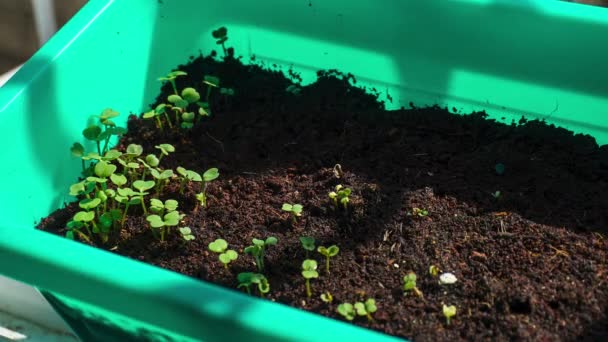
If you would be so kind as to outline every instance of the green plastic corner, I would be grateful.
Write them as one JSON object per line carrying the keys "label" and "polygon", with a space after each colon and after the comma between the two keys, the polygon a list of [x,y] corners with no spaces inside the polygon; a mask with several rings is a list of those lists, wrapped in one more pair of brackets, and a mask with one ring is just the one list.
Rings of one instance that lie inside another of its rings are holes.
{"label": "green plastic corner", "polygon": [[0,273],[50,291],[55,301],[82,316],[123,326],[134,335],[156,334],[180,340],[288,340],[345,339],[349,337],[386,342],[391,337],[267,301],[263,301],[34,230],[34,223],[71,199],[66,189],[78,176],[79,164],[68,152],[91,116],[109,106],[123,114],[143,112],[153,100],[160,85],[155,79],[193,55],[216,48],[210,33],[222,24],[230,29],[230,44],[238,54],[302,71],[306,83],[313,80],[317,69],[334,68],[353,73],[362,84],[372,86],[393,98],[389,108],[440,104],[461,113],[484,109],[498,120],[541,119],[596,138],[599,144],[608,144],[608,43],[608,10],[555,1],[539,0],[535,1],[457,0],[452,1],[342,0],[258,1],[184,0],[92,0],[26,64],[0,91],[0,125],[3,129],[0,154],[5,178],[0,204],[4,219],[0,224],[0,258],[11,261],[0,266]]}

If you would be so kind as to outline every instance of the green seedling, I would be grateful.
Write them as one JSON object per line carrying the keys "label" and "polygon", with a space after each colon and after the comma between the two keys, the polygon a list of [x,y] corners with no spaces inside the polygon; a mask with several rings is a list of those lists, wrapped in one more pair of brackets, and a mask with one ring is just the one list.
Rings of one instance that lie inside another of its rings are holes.
{"label": "green seedling", "polygon": [[186,74],[188,73],[181,71],[177,70],[177,71],[170,72],[170,73],[163,77],[158,78],[159,81],[163,82],[167,81],[170,82],[175,94],[179,94],[178,93],[175,81],[177,77],[184,76],[188,75]]}
{"label": "green seedling", "polygon": [[326,303],[331,303],[333,302],[333,298],[332,294],[328,291],[325,291],[327,292],[321,294],[320,297],[321,300]]}
{"label": "green seedling", "polygon": [[86,164],[85,159],[83,159],[84,153],[85,155],[85,150],[83,145],[77,142],[75,143],[74,143],[70,149],[72,156],[76,157],[81,159],[82,173],[84,174],[86,171]]}
{"label": "green seedling", "polygon": [[175,152],[175,147],[169,144],[159,144],[161,145],[157,145],[154,147],[158,149],[162,152],[161,153],[158,158],[159,164],[160,162],[164,156],[168,155],[171,153]]}
{"label": "green seedling", "polygon": [[356,311],[357,315],[362,316],[366,316],[369,322],[374,322],[373,318],[371,314],[375,312],[376,312],[377,309],[375,300],[372,298],[368,298],[364,303],[362,302],[357,302],[354,304],[354,308]]}
{"label": "green seedling", "polygon": [[195,237],[192,233],[191,229],[188,227],[180,227],[179,230],[180,234],[185,241],[190,241],[195,239]]}
{"label": "green seedling", "polygon": [[306,290],[307,296],[309,299],[312,295],[310,284],[310,279],[317,278],[318,278],[319,275],[317,271],[317,262],[314,260],[310,259],[306,259],[302,264],[302,270],[301,275],[305,278],[306,282]]}
{"label": "green seedling", "polygon": [[409,273],[403,277],[404,284],[403,288],[405,292],[405,293],[414,292],[417,296],[422,297],[423,295],[422,293],[417,287],[416,281],[417,279],[416,275],[412,272]]}
{"label": "green seedling", "polygon": [[[118,136],[126,133],[128,131],[124,128],[115,126],[114,122],[110,119],[119,115],[118,113],[110,109],[105,109],[98,117],[103,127],[95,125],[91,125],[81,132],[85,138],[96,143],[98,155],[103,155],[107,150],[109,142],[112,136]],[[101,142],[105,142],[102,149]]]}
{"label": "green seedling", "polygon": [[180,194],[183,194],[185,184],[188,182],[202,182],[202,178],[200,174],[194,171],[190,170],[188,170],[180,166],[181,167],[177,167],[177,173],[182,177],[178,177],[180,178]]}
{"label": "green seedling", "polygon": [[203,181],[202,192],[196,195],[196,197],[199,202],[197,204],[197,208],[199,203],[204,208],[208,207],[207,206],[207,197],[206,192],[208,185],[208,183],[218,178],[219,176],[219,170],[216,168],[209,168],[203,175]]}
{"label": "green seedling", "polygon": [[263,298],[265,293],[267,293],[270,291],[270,287],[269,283],[267,279],[263,274],[257,273],[248,272],[238,273],[237,278],[239,284],[236,288],[245,288],[248,294],[251,294],[251,285],[256,284],[261,297]]}
{"label": "green seedling", "polygon": [[117,193],[114,198],[117,202],[122,204],[126,207],[123,212],[123,216],[121,222],[121,226],[124,226],[126,219],[129,207],[133,205],[137,205],[140,204],[140,198],[137,193],[132,190],[133,189],[126,187],[128,188],[116,188]]}
{"label": "green seedling", "polygon": [[72,225],[72,227],[76,227],[80,226],[84,228],[87,232],[89,237],[91,236],[90,226],[92,226],[94,230],[98,230],[97,226],[94,220],[95,216],[95,212],[91,211],[79,211],[73,216],[72,221],[77,222]]}
{"label": "green seedling", "polygon": [[[74,240],[75,235],[76,235],[81,239],[86,241],[90,243],[91,241],[90,237],[91,233],[88,229],[83,223],[84,222],[71,220],[67,223],[66,228],[66,232],[65,236],[69,239]],[[85,229],[88,233],[81,231],[81,229]]]}
{"label": "green seedling", "polygon": [[442,308],[443,314],[446,318],[446,324],[449,325],[451,324],[451,318],[456,315],[457,310],[456,306],[452,305],[450,306],[446,306],[444,303]]}
{"label": "green seedling", "polygon": [[212,88],[218,88],[220,84],[220,80],[219,78],[214,76],[206,75],[205,77],[204,75],[203,83],[207,85],[206,102],[207,103],[209,103],[210,99],[211,91]]}
{"label": "green seedling", "polygon": [[154,198],[150,200],[150,210],[154,213],[161,216],[164,215],[165,211],[168,212],[177,210],[178,204],[179,203],[175,200],[171,199],[166,200],[164,203],[160,200]]}
{"label": "green seedling", "polygon": [[439,273],[440,273],[440,269],[435,265],[431,265],[429,268],[429,274],[433,277],[438,277]]}
{"label": "green seedling", "polygon": [[84,196],[87,198],[91,198],[90,194],[95,190],[95,187],[96,183],[94,182],[89,182],[85,180],[71,185],[70,188],[70,195],[76,197],[80,196]]}
{"label": "green seedling", "polygon": [[309,256],[309,252],[311,252],[315,250],[315,239],[312,237],[301,237],[299,238],[303,248],[305,249],[306,253],[306,258],[307,260]]}
{"label": "green seedling", "polygon": [[150,194],[146,191],[151,189],[155,186],[155,182],[153,181],[146,181],[138,180],[132,183],[133,187],[137,189],[140,192],[136,192],[136,195],[139,196],[143,211],[146,216],[148,214],[144,199],[144,196]]}
{"label": "green seedling", "polygon": [[343,316],[346,320],[351,321],[356,317],[356,312],[354,306],[350,303],[345,302],[339,305],[338,304],[337,311],[338,313]]}
{"label": "green seedling", "polygon": [[128,176],[131,181],[134,181],[137,171],[140,167],[139,163],[130,161],[126,161],[121,158],[117,158],[117,162],[123,166],[123,174],[127,176]]}
{"label": "green seedling", "polygon": [[214,39],[216,39],[216,44],[221,45],[224,53],[224,57],[228,56],[227,55],[227,51],[225,47],[225,43],[228,39],[227,34],[227,28],[225,27],[221,27],[211,32]]}
{"label": "green seedling", "polygon": [[137,159],[144,167],[142,174],[141,180],[143,181],[147,175],[147,172],[150,171],[150,172],[159,165],[159,161],[157,157],[153,154],[149,154],[149,155],[145,157],[145,160],[140,158]]}
{"label": "green seedling", "polygon": [[340,248],[335,245],[333,245],[327,248],[323,246],[319,246],[317,250],[318,252],[326,257],[326,271],[328,275],[330,272],[330,258],[335,256],[339,253],[339,249]]}
{"label": "green seedling", "polygon": [[412,211],[414,216],[424,217],[428,216],[428,211],[424,209],[416,208],[416,207],[412,209]]}
{"label": "green seedling", "polygon": [[342,205],[344,209],[347,209],[348,204],[350,201],[349,197],[353,189],[349,188],[345,188],[341,185],[336,185],[335,190],[329,193],[328,196],[333,202],[336,208],[340,205]]}
{"label": "green seedling", "polygon": [[172,211],[161,217],[161,216],[155,214],[147,216],[146,220],[150,223],[150,226],[154,229],[160,229],[160,240],[163,241],[165,240],[165,236],[167,235],[169,227],[177,226],[182,218],[183,219],[184,215],[180,214],[176,211]]}
{"label": "green seedling", "polygon": [[109,237],[108,235],[111,229],[113,229],[120,220],[122,215],[121,209],[113,209],[103,213],[99,218],[100,234],[103,243],[106,243]]}
{"label": "green seedling", "polygon": [[188,112],[187,111],[188,106],[193,103],[197,103],[200,98],[200,94],[193,88],[189,87],[183,89],[181,95],[173,94],[168,96],[167,101],[172,104],[166,106],[175,112],[176,125],[180,125],[180,117],[185,121],[181,123],[182,128],[192,128],[193,124],[194,117],[194,113]]}
{"label": "green seedling", "polygon": [[156,191],[158,195],[162,194],[162,193],[164,186],[168,184],[171,178],[175,176],[172,170],[164,170],[160,172],[156,169],[150,169],[150,173],[156,180]]}
{"label": "green seedling", "polygon": [[282,210],[290,213],[294,224],[297,222],[297,217],[301,216],[302,215],[303,207],[301,204],[294,204],[284,203],[282,206]]}
{"label": "green seedling", "polygon": [[491,193],[492,197],[496,199],[497,201],[501,196],[501,191],[496,191],[493,193]]}
{"label": "green seedling", "polygon": [[161,116],[164,116],[170,128],[172,128],[173,127],[171,123],[170,119],[166,110],[166,104],[159,104],[156,108],[149,111],[143,114],[143,118],[146,119],[155,119],[157,128],[159,128],[162,132],[163,130],[163,126],[161,118]]}
{"label": "green seedling", "polygon": [[265,241],[253,238],[253,245],[246,247],[244,250],[245,253],[253,256],[255,260],[257,268],[260,273],[264,271],[264,260],[266,248],[271,245],[276,245],[278,241],[276,237],[268,237]]}
{"label": "green seedling", "polygon": [[235,250],[227,250],[228,244],[225,240],[221,239],[217,239],[213,242],[209,243],[208,247],[211,251],[219,254],[219,260],[223,263],[225,268],[228,269],[228,264],[233,261],[234,261],[238,258],[238,254]]}

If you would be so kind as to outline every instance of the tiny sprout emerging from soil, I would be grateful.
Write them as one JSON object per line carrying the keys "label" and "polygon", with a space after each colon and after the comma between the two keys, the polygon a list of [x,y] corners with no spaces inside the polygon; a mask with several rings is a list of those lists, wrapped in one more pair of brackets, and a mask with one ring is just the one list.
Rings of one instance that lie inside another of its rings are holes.
{"label": "tiny sprout emerging from soil", "polygon": [[188,227],[180,227],[179,230],[179,232],[182,237],[185,241],[190,241],[195,239],[195,237],[192,233],[191,229]]}
{"label": "tiny sprout emerging from soil", "polygon": [[337,306],[337,312],[341,315],[347,320],[352,321],[356,316],[356,312],[354,306],[350,303],[343,303]]}
{"label": "tiny sprout emerging from soil", "polygon": [[449,325],[451,324],[451,318],[456,315],[457,310],[455,305],[448,306],[444,304],[443,305],[443,309],[442,307],[443,314],[446,318],[446,324]]}
{"label": "tiny sprout emerging from soil", "polygon": [[369,322],[373,322],[373,319],[371,314],[377,311],[376,303],[374,299],[372,298],[368,298],[364,303],[362,302],[357,302],[354,304],[354,308],[359,316],[366,316]]}
{"label": "tiny sprout emerging from soil", "polygon": [[169,118],[168,114],[166,110],[166,104],[159,104],[156,108],[149,111],[143,114],[143,118],[146,119],[155,119],[156,121],[157,128],[159,128],[162,132],[163,128],[163,126],[160,116],[164,116],[170,128],[172,128],[173,127]]}
{"label": "tiny sprout emerging from soil", "polygon": [[251,292],[251,285],[256,284],[261,297],[263,298],[265,293],[267,293],[270,291],[270,287],[269,283],[267,279],[263,274],[257,273],[248,272],[238,273],[237,278],[239,285],[236,287],[239,288],[244,287],[249,295]]}
{"label": "tiny sprout emerging from soil", "polygon": [[318,266],[316,261],[311,259],[306,259],[302,264],[302,270],[301,275],[305,278],[306,282],[306,290],[307,296],[309,299],[312,295],[310,284],[310,279],[314,278],[318,278],[319,274],[318,275],[317,268]]}
{"label": "tiny sprout emerging from soil", "polygon": [[238,258],[238,254],[235,250],[227,250],[228,244],[224,239],[217,239],[213,242],[209,243],[208,247],[211,251],[219,254],[219,260],[223,263],[225,268],[228,269],[228,264],[233,261],[234,261]]}
{"label": "tiny sprout emerging from soil", "polygon": [[282,210],[291,213],[291,216],[294,223],[298,222],[297,221],[297,217],[301,216],[302,214],[303,206],[300,204],[294,204],[284,203],[282,206]]}
{"label": "tiny sprout emerging from soil", "polygon": [[335,245],[333,245],[327,248],[323,246],[319,246],[317,250],[318,252],[326,257],[326,273],[330,274],[330,258],[337,255],[339,252],[339,247]]}
{"label": "tiny sprout emerging from soil", "polygon": [[299,238],[299,239],[302,245],[306,252],[306,257],[308,260],[309,255],[309,251],[310,252],[315,250],[315,239],[312,237],[303,237],[305,236]]}
{"label": "tiny sprout emerging from soil", "polygon": [[492,197],[498,200],[501,196],[501,191],[496,191],[493,193],[491,193]]}
{"label": "tiny sprout emerging from soil", "polygon": [[416,207],[411,211],[413,211],[413,215],[421,217],[425,217],[428,216],[428,211],[424,209],[416,208]]}
{"label": "tiny sprout emerging from soil", "polygon": [[223,26],[219,28],[213,31],[212,30],[212,35],[216,40],[216,44],[221,45],[224,53],[224,57],[228,56],[227,55],[227,51],[225,47],[225,43],[228,39],[227,32],[227,28]]}
{"label": "tiny sprout emerging from soil", "polygon": [[246,247],[244,250],[245,253],[253,256],[256,262],[259,272],[263,272],[264,268],[264,260],[266,248],[271,245],[276,245],[278,241],[276,237],[270,236],[266,240],[252,239],[253,245]]}
{"label": "tiny sprout emerging from soil", "polygon": [[182,218],[183,219],[184,215],[180,214],[176,211],[171,211],[161,217],[161,216],[155,214],[147,216],[146,220],[149,222],[151,227],[155,229],[160,229],[160,240],[163,241],[165,240],[165,237],[168,231],[168,227],[177,226]]}
{"label": "tiny sprout emerging from soil", "polygon": [[417,296],[422,297],[422,292],[417,288],[416,283],[417,278],[415,274],[412,272],[409,273],[403,277],[404,284],[403,288],[406,294],[412,291],[417,295]]}
{"label": "tiny sprout emerging from soil", "polygon": [[337,208],[340,204],[346,209],[350,201],[349,197],[353,189],[349,188],[345,188],[341,185],[340,184],[335,187],[335,191],[329,192],[328,196],[333,202]]}
{"label": "tiny sprout emerging from soil", "polygon": [[429,274],[433,277],[437,277],[440,271],[440,269],[435,265],[431,265],[429,268]]}
{"label": "tiny sprout emerging from soil", "polygon": [[220,93],[221,95],[230,96],[234,96],[234,89],[232,88],[220,88]]}
{"label": "tiny sprout emerging from soil", "polygon": [[159,81],[163,82],[167,81],[171,83],[173,89],[175,94],[178,94],[177,88],[175,83],[175,79],[180,76],[185,76],[188,74],[185,72],[181,71],[177,70],[177,71],[170,72],[170,73],[163,77],[158,78]]}
{"label": "tiny sprout emerging from soil", "polygon": [[439,276],[439,284],[442,285],[448,285],[453,284],[457,282],[457,279],[455,275],[451,273],[447,272],[449,273],[444,273]]}
{"label": "tiny sprout emerging from soil", "polygon": [[321,294],[320,297],[321,300],[326,303],[331,303],[333,302],[333,298],[332,294],[328,291],[325,291],[327,292]]}

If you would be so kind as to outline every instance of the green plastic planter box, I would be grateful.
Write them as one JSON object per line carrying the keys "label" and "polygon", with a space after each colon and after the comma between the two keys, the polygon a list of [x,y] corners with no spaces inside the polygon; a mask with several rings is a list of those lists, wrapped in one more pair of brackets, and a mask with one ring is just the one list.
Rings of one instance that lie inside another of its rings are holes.
{"label": "green plastic planter box", "polygon": [[110,106],[123,114],[142,112],[153,99],[160,85],[156,79],[192,55],[216,48],[210,32],[223,24],[230,29],[230,45],[247,60],[254,54],[258,60],[296,68],[309,82],[317,69],[335,68],[355,74],[359,80],[393,96],[392,108],[440,104],[461,113],[484,109],[498,120],[510,121],[522,117],[539,118],[595,137],[600,144],[608,143],[608,10],[556,1],[516,1],[294,0],[114,0],[92,0],[25,65],[0,91],[0,161],[2,168],[0,207],[0,274],[37,286],[78,334],[86,341],[177,340],[237,341],[242,340],[347,340],[390,341],[391,337],[267,301],[260,300],[32,229],[35,223],[70,199],[67,188],[78,177],[79,161],[70,157],[69,149],[91,116]]}

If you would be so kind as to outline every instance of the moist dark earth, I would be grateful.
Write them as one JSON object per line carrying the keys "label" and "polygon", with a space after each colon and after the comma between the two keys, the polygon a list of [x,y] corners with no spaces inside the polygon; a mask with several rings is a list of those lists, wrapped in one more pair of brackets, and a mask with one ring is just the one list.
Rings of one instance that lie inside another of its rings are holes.
{"label": "moist dark earth", "polygon": [[[378,308],[371,323],[359,316],[352,323],[396,336],[422,341],[453,340],[608,340],[608,195],[608,146],[599,147],[591,136],[577,135],[537,120],[503,123],[490,120],[483,112],[457,116],[438,106],[385,111],[377,92],[357,88],[355,78],[335,71],[319,72],[316,83],[302,87],[298,96],[285,90],[300,77],[293,72],[255,63],[244,64],[237,58],[198,57],[177,68],[189,74],[176,80],[178,87],[195,86],[202,95],[207,91],[201,81],[204,75],[219,76],[222,86],[235,89],[232,98],[212,92],[212,114],[189,131],[162,132],[140,115],[129,116],[128,130],[116,148],[123,151],[130,142],[143,145],[145,153],[156,153],[155,144],[172,143],[177,151],[162,160],[162,168],[182,166],[200,172],[217,166],[221,176],[208,185],[209,205],[207,209],[196,208],[195,196],[201,185],[190,183],[184,195],[179,195],[177,184],[172,184],[161,199],[176,198],[196,239],[186,244],[175,230],[163,244],[153,236],[140,207],[132,207],[126,226],[104,245],[97,241],[97,247],[236,290],[238,273],[257,271],[252,257],[242,251],[255,238],[277,237],[279,242],[267,250],[265,274],[270,283],[269,299],[341,320],[336,312],[337,304],[375,298]],[[319,262],[319,278],[311,281],[313,297],[307,298],[300,265],[306,257],[298,237],[312,235],[320,246],[338,245],[341,252],[331,260],[331,275],[324,273],[324,257],[315,251],[311,256]],[[38,228],[64,236],[66,223],[78,208],[74,203],[44,219]],[[207,245],[218,238],[224,238],[240,257],[225,270],[216,254],[208,251]],[[338,183],[353,189],[348,210],[335,209],[327,195]],[[442,286],[428,272],[430,264],[457,275],[458,283]],[[416,272],[422,297],[403,293],[403,276],[410,272]],[[281,209],[282,203],[301,203],[305,209],[295,224]],[[457,313],[448,326],[442,313],[442,304],[457,306]],[[171,94],[171,87],[165,83],[155,105]],[[334,297],[333,303],[325,303],[318,297],[328,290]],[[429,211],[427,216],[414,215],[414,207]],[[336,163],[341,165],[343,174],[334,173]],[[504,173],[497,172],[496,164],[504,164]]]}

